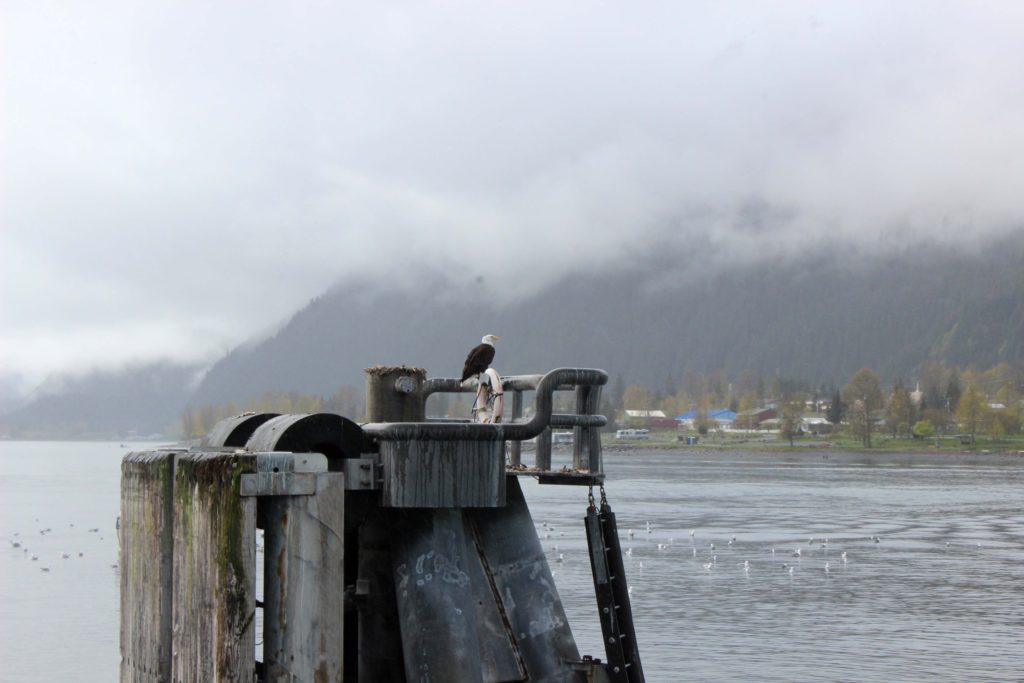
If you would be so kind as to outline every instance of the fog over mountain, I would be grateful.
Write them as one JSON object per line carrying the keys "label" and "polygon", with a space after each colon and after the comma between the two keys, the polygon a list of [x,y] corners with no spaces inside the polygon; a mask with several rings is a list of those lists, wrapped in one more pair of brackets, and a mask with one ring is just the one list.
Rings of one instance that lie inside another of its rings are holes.
{"label": "fog over mountain", "polygon": [[659,250],[660,255],[615,271],[567,272],[560,281],[529,297],[511,302],[494,301],[483,284],[470,295],[438,275],[417,291],[386,291],[358,281],[333,289],[298,312],[281,330],[263,342],[233,351],[210,369],[192,398],[192,404],[242,402],[267,390],[294,390],[327,396],[342,384],[363,385],[362,369],[375,363],[420,365],[433,376],[457,376],[466,351],[486,332],[500,335],[495,366],[504,374],[543,372],[558,366],[601,367],[630,381],[661,387],[668,375],[678,378],[684,370],[749,369],[814,383],[844,383],[859,367],[870,366],[888,379],[911,379],[917,367],[926,359],[985,368],[1000,361],[1024,361],[1024,235],[974,251],[924,245],[866,259],[848,250],[821,250],[784,261],[719,269],[708,275],[698,267],[701,252]]}
{"label": "fog over mountain", "polygon": [[[858,252],[868,261],[929,241],[971,254],[1024,225],[1020,194],[1024,148],[1024,57],[1020,37],[1024,4],[869,0],[854,3],[654,2],[639,6],[588,2],[452,3],[276,3],[100,0],[81,2],[0,3],[0,187],[0,376],[24,392],[54,373],[112,370],[170,359],[183,364],[215,360],[332,286],[411,291],[435,315],[448,300],[478,301],[493,319],[448,321],[456,349],[512,314],[522,322],[567,281],[580,293],[601,291],[613,309],[668,305],[641,291],[636,273],[656,292],[687,278],[731,285],[737,268],[795,273],[824,254]],[[559,349],[536,334],[507,340],[510,354],[536,344]],[[397,357],[411,354],[400,338],[373,341]],[[513,366],[547,364],[542,357],[524,354]],[[392,333],[416,331],[396,318]],[[610,301],[626,290],[629,307]]]}
{"label": "fog over mountain", "polygon": [[931,245],[893,249],[883,256],[844,249],[819,250],[772,262],[706,270],[700,245],[651,249],[659,255],[620,264],[617,269],[567,267],[556,282],[527,297],[507,301],[493,298],[485,280],[468,289],[439,271],[417,273],[418,290],[354,280],[319,295],[279,327],[234,349],[202,374],[197,367],[158,362],[119,372],[96,372],[83,376],[54,376],[25,406],[0,417],[0,435],[66,437],[148,434],[173,429],[184,406],[243,404],[271,390],[329,396],[344,384],[363,390],[363,369],[375,363],[421,365],[433,376],[457,376],[466,352],[487,332],[500,335],[495,366],[504,374],[540,373],[558,366],[598,366],[628,382],[660,389],[669,375],[678,382],[684,371],[724,369],[733,376],[745,369],[817,385],[832,382],[842,386],[859,367],[872,367],[887,380],[913,380],[922,361],[986,368],[999,362],[1024,362],[1024,232],[988,245],[962,249]]}

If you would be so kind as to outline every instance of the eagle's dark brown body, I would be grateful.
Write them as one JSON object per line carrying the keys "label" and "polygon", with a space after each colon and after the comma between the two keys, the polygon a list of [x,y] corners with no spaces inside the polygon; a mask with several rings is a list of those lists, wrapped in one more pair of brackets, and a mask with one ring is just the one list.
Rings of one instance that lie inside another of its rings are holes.
{"label": "eagle's dark brown body", "polygon": [[490,365],[495,355],[495,347],[489,344],[481,343],[472,349],[467,356],[462,373],[461,381],[464,381],[470,377],[485,371]]}

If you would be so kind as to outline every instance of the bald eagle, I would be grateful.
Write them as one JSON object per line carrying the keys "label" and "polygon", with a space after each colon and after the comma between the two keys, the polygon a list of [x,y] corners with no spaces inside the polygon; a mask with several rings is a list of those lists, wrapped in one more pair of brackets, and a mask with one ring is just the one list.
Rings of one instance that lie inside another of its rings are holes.
{"label": "bald eagle", "polygon": [[480,344],[475,347],[471,350],[466,358],[460,381],[464,381],[470,377],[485,371],[490,365],[495,355],[494,343],[498,340],[497,336],[489,334],[483,337]]}

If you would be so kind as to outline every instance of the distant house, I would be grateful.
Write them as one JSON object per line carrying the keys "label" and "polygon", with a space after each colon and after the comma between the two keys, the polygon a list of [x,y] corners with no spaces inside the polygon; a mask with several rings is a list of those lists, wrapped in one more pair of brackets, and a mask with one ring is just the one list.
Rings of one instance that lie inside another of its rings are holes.
{"label": "distant house", "polygon": [[624,410],[626,423],[633,426],[658,427],[671,427],[675,426],[675,422],[666,416],[663,410],[628,410]]}
{"label": "distant house", "polygon": [[804,431],[811,434],[817,435],[831,433],[833,425],[825,418],[814,416],[808,416],[801,419],[801,426]]}
{"label": "distant house", "polygon": [[635,419],[667,418],[666,414],[661,410],[627,410],[624,411],[627,418]]}
{"label": "distant house", "polygon": [[772,407],[758,408],[740,412],[736,418],[735,426],[740,429],[756,429],[760,427],[765,420],[769,420],[778,417],[776,408]]}
{"label": "distant house", "polygon": [[[706,412],[708,419],[714,420],[718,425],[718,427],[724,429],[732,427],[736,421],[737,415],[734,411],[726,409],[713,409]],[[698,410],[690,410],[674,418],[681,428],[689,429],[693,429],[698,415]]]}

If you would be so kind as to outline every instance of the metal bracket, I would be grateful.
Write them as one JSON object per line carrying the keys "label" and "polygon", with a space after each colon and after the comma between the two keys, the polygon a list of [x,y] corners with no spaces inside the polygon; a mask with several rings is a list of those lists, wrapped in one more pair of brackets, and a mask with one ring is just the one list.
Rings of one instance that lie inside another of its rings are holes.
{"label": "metal bracket", "polygon": [[256,473],[242,474],[240,478],[240,495],[244,497],[253,496],[286,496],[315,495],[317,491],[317,480],[319,475],[327,472],[327,458],[321,453],[293,453],[271,452],[256,454]]}
{"label": "metal bracket", "polygon": [[373,458],[351,458],[343,460],[346,490],[374,490],[379,488],[378,479],[376,475],[378,466]]}

